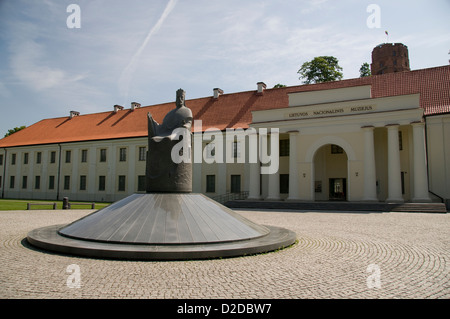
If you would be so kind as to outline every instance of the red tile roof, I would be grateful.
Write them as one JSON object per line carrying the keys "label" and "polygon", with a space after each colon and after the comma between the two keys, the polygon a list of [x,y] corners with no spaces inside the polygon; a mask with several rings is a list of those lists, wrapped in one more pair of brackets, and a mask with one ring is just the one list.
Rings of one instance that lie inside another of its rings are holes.
{"label": "red tile roof", "polygon": [[[432,68],[379,75],[331,82],[274,89],[266,89],[262,95],[255,94],[257,90],[220,95],[218,99],[211,97],[187,100],[186,104],[192,111],[195,120],[202,119],[202,129],[213,128],[223,130],[227,128],[247,128],[252,120],[251,111],[278,108],[288,107],[288,93],[350,87],[364,85],[371,85],[372,98],[420,93],[420,104],[426,115],[450,112],[450,65]],[[42,120],[10,136],[0,140],[0,147],[6,147],[73,142],[82,141],[140,137],[147,136],[147,112],[151,113],[157,122],[161,122],[166,113],[175,107],[175,102],[138,108],[133,111],[129,109],[119,110],[116,114],[112,111],[82,115],[71,118],[67,117],[47,119]]]}

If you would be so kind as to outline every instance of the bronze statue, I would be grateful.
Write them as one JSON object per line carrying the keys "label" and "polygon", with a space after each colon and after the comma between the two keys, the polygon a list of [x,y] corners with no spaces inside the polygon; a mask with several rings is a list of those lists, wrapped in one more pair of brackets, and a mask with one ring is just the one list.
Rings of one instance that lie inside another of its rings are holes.
{"label": "bronze statue", "polygon": [[174,130],[178,128],[186,128],[190,131],[193,119],[192,112],[185,104],[185,90],[179,89],[176,93],[176,108],[170,111],[164,118],[162,124],[158,124],[152,117],[150,113],[148,113],[148,128],[149,138],[159,138],[168,137],[172,135]]}
{"label": "bronze statue", "polygon": [[[157,192],[192,192],[192,165],[190,161],[182,160],[182,157],[190,159],[191,145],[191,128],[193,119],[192,112],[185,104],[185,90],[179,89],[176,94],[176,108],[170,111],[164,118],[161,124],[157,123],[148,112],[148,142],[147,165],[146,177],[147,185],[146,189],[148,193]],[[178,153],[173,151],[179,149]]]}

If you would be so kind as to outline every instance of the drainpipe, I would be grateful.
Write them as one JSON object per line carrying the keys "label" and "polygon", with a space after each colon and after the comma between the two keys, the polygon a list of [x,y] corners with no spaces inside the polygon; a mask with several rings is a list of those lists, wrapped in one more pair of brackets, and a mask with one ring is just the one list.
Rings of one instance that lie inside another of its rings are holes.
{"label": "drainpipe", "polygon": [[7,161],[7,148],[4,148],[5,154],[3,163],[2,163],[4,167],[2,183],[2,198],[4,198],[5,190],[6,171]]}

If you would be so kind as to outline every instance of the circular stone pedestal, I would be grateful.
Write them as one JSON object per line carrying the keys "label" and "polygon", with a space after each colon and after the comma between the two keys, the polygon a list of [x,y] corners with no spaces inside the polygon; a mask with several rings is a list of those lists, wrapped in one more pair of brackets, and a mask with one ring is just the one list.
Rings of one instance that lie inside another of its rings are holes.
{"label": "circular stone pedestal", "polygon": [[89,257],[137,260],[173,260],[202,259],[240,256],[271,251],[292,245],[296,239],[296,233],[283,228],[258,225],[245,218],[226,207],[201,194],[168,194],[149,193],[151,194],[135,194],[95,212],[68,225],[57,225],[36,229],[30,232],[27,237],[28,242],[37,247],[52,251]]}

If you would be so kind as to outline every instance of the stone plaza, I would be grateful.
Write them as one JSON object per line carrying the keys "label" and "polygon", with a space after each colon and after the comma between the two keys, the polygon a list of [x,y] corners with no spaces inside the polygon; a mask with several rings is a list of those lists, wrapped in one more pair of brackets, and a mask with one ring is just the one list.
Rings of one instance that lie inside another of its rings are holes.
{"label": "stone plaza", "polygon": [[[96,299],[100,298],[133,299],[376,299],[450,299],[450,276],[449,272],[450,254],[450,218],[448,214],[362,212],[242,210],[238,213],[256,223],[288,228],[297,234],[297,243],[287,248],[263,254],[231,258],[164,262],[154,261],[126,261],[76,257],[37,250],[26,242],[27,233],[35,228],[58,224],[67,224],[88,215],[92,210],[32,210],[28,211],[0,211],[0,241],[1,245],[0,264],[0,298],[7,299]],[[74,269],[79,271],[74,278]]]}

